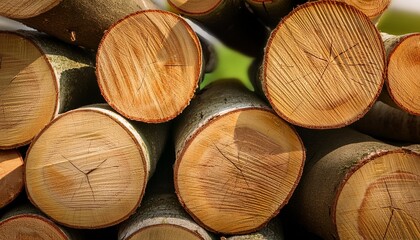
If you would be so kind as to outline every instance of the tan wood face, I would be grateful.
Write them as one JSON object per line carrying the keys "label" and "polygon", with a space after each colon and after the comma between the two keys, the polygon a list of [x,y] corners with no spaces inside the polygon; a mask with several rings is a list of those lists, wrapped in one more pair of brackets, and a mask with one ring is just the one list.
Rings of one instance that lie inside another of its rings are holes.
{"label": "tan wood face", "polygon": [[40,1],[28,0],[2,0],[0,3],[0,15],[11,18],[16,18],[21,19],[33,17],[41,14],[51,9],[59,4],[63,0],[44,0]]}
{"label": "tan wood face", "polygon": [[274,109],[285,119],[297,125],[312,128],[335,128],[349,124],[362,116],[377,97],[384,81],[385,57],[383,44],[376,28],[367,17],[352,7],[342,3],[325,1],[307,4],[295,11],[280,23],[270,37],[265,54],[263,80],[263,86],[266,95]]}
{"label": "tan wood face", "polygon": [[178,195],[190,213],[194,216],[208,228],[218,232],[229,233],[249,232],[265,223],[276,213],[293,190],[300,173],[303,163],[303,148],[297,135],[286,123],[271,112],[260,110],[244,110],[227,114],[218,118],[207,125],[194,137],[184,151],[182,157],[176,161],[175,176]]}
{"label": "tan wood face", "polygon": [[67,240],[67,238],[61,230],[50,221],[41,217],[37,217],[29,215],[25,216],[18,216],[8,220],[0,222],[0,239],[8,239],[31,240]]}
{"label": "tan wood face", "polygon": [[189,14],[204,14],[208,12],[209,12],[215,8],[220,4],[221,4],[222,0],[208,0],[204,1],[200,0],[170,0],[169,3],[176,8],[182,12]]}
{"label": "tan wood face", "polygon": [[150,226],[140,230],[131,236],[128,240],[147,240],[151,239],[156,240],[165,240],[169,239],[174,240],[198,240],[203,239],[189,230],[183,228],[175,225],[167,224],[160,224],[158,225]]}
{"label": "tan wood face", "polygon": [[0,32],[0,130],[1,134],[0,143],[0,149],[10,148],[28,143],[54,116],[57,106],[57,84],[49,64],[44,56],[36,46],[30,41],[14,33]]}
{"label": "tan wood face", "polygon": [[90,110],[77,110],[66,114],[56,120],[43,131],[35,141],[28,153],[25,170],[27,191],[32,201],[47,214],[57,221],[66,225],[84,228],[96,228],[111,225],[122,220],[137,207],[144,191],[146,179],[146,168],[142,151],[129,131],[108,115]]}
{"label": "tan wood face", "polygon": [[420,234],[420,156],[412,154],[402,153],[390,153],[372,160],[364,165],[350,176],[339,195],[335,211],[337,228],[340,238],[343,239],[358,238],[363,239],[416,239]]}
{"label": "tan wood face", "polygon": [[196,35],[186,22],[176,15],[168,12],[158,11],[145,11],[128,17],[112,27],[105,36],[98,50],[97,65],[98,82],[104,97],[111,106],[127,118],[147,122],[164,122],[177,116],[188,104],[198,86],[198,82],[201,75],[201,67],[202,61],[201,46]]}
{"label": "tan wood face", "polygon": [[0,149],[0,208],[1,208],[13,200],[21,191],[23,187],[23,173],[24,169],[23,164],[23,160],[20,154],[17,150],[13,150],[1,151]]}

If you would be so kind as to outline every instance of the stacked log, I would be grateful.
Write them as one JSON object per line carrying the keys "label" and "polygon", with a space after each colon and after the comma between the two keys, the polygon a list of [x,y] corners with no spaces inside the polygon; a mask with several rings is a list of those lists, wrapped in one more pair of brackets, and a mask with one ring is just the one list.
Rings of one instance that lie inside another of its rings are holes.
{"label": "stacked log", "polygon": [[80,49],[74,49],[65,44],[56,41],[47,35],[35,32],[25,32],[0,32],[0,128],[1,132],[0,149],[10,149],[28,144],[41,129],[60,113],[91,103],[100,101],[100,95],[95,76],[93,61],[88,54]]}
{"label": "stacked log", "polygon": [[129,0],[125,1],[107,0],[84,1],[76,0],[54,0],[42,1],[20,0],[8,0],[0,2],[0,15],[11,18],[23,23],[28,26],[56,37],[68,43],[77,45],[96,50],[101,39],[105,31],[115,22],[127,15],[134,12],[147,9],[155,9],[154,4],[148,0]]}
{"label": "stacked log", "polygon": [[384,92],[386,96],[382,98],[388,104],[398,107],[411,114],[416,115],[420,115],[420,86],[418,83],[418,77],[420,73],[420,57],[420,33],[414,33],[398,36],[382,33],[382,38],[383,38],[387,55],[387,69],[386,88]]}
{"label": "stacked log", "polygon": [[383,44],[378,31],[367,16],[353,7],[340,2],[320,1],[306,4],[294,9],[273,31],[266,47],[262,69],[262,88],[273,109],[283,118],[293,124],[308,128],[337,128],[345,126],[361,118],[373,104],[381,91],[385,75],[385,53]]}
{"label": "stacked log", "polygon": [[175,138],[176,160],[174,168],[174,177],[176,192],[181,203],[194,219],[210,231],[226,234],[237,234],[250,233],[263,227],[270,219],[274,217],[287,202],[298,182],[302,171],[305,153],[299,137],[291,126],[275,115],[271,108],[243,87],[234,81],[225,80],[220,83],[212,84],[196,97],[180,118],[175,129]]}
{"label": "stacked log", "polygon": [[108,103],[121,114],[129,119],[152,123],[169,121],[179,115],[188,104],[193,96],[204,71],[204,65],[201,45],[198,37],[185,20],[170,12],[155,10],[151,10],[134,13],[112,25],[103,38],[98,50],[96,67],[98,81],[102,94]]}
{"label": "stacked log", "polygon": [[19,194],[22,190],[24,185],[23,176],[23,160],[21,154],[16,150],[0,150],[0,209],[2,208],[14,200]]}
{"label": "stacked log", "polygon": [[58,225],[49,219],[36,208],[29,204],[22,204],[17,206],[0,216],[0,239],[20,239],[27,240],[25,239],[38,240],[70,240],[85,239],[75,231]]}
{"label": "stacked log", "polygon": [[419,199],[420,187],[419,183],[420,169],[420,154],[418,145],[410,148],[402,148],[383,143],[366,135],[347,129],[312,132],[303,130],[299,132],[307,148],[308,160],[301,181],[290,202],[290,207],[294,217],[308,229],[325,239],[416,239],[419,235],[420,224]]}
{"label": "stacked log", "polygon": [[100,228],[114,225],[128,218],[139,205],[144,194],[147,181],[153,173],[158,159],[161,153],[166,137],[166,125],[147,125],[136,122],[130,122],[115,112],[108,105],[93,105],[71,111],[61,115],[48,124],[34,140],[27,153],[25,170],[27,194],[32,203],[53,219],[61,224],[75,228],[85,228],[89,229]]}

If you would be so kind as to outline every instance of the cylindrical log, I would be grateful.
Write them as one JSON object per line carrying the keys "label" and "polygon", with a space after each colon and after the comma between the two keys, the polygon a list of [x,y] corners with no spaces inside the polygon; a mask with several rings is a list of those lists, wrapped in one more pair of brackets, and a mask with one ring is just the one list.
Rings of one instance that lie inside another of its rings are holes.
{"label": "cylindrical log", "polygon": [[385,99],[386,103],[394,105],[413,115],[420,115],[420,85],[418,80],[420,73],[420,33],[414,33],[397,36],[381,33],[383,39],[387,55],[388,65],[387,69],[386,88],[384,93],[389,95],[393,102],[386,101],[387,98],[380,98]]}
{"label": "cylindrical log", "polygon": [[285,239],[285,237],[283,233],[283,231],[280,220],[277,217],[269,222],[267,226],[256,232],[244,235],[239,235],[227,237],[221,237],[221,240],[281,240]]}
{"label": "cylindrical log", "polygon": [[299,132],[307,148],[308,160],[301,180],[289,203],[290,209],[294,216],[309,230],[326,239],[417,239],[420,233],[420,153],[404,148],[395,147],[381,142],[368,136],[346,128],[338,130],[328,130],[313,132]]}
{"label": "cylindrical log", "polygon": [[141,206],[136,213],[120,226],[118,237],[119,240],[133,239],[144,240],[154,239],[189,240],[209,240],[216,239],[191,219],[178,202],[176,196],[172,194],[160,194],[146,197]]}
{"label": "cylindrical log", "polygon": [[0,216],[0,239],[9,240],[13,239],[26,240],[68,240],[85,239],[73,230],[72,230],[59,226],[49,219],[37,209],[33,206],[29,204],[21,204],[17,206]]}
{"label": "cylindrical log", "polygon": [[169,12],[156,10],[138,12],[128,16],[111,26],[102,40],[97,53],[97,74],[99,86],[106,101],[118,112],[129,119],[146,122],[165,122],[178,116],[189,103],[197,88],[204,69],[202,52],[199,39],[187,22],[177,15]]}
{"label": "cylindrical log", "polygon": [[251,14],[246,7],[244,1],[240,0],[209,0],[205,1],[199,0],[168,0],[169,4],[174,8],[174,11],[178,12],[182,15],[201,23],[203,27],[218,38],[229,47],[251,56],[257,56],[262,54],[264,45],[266,41],[268,33],[264,26],[258,21],[256,17]]}
{"label": "cylindrical log", "polygon": [[378,138],[382,138],[393,141],[417,143],[420,143],[420,116],[414,116],[400,109],[392,107],[378,100],[365,116],[351,125],[354,128],[364,133]]}
{"label": "cylindrical log", "polygon": [[22,190],[24,185],[23,177],[24,165],[22,157],[18,150],[0,150],[0,209],[5,206],[16,198]]}
{"label": "cylindrical log", "polygon": [[130,122],[115,112],[107,105],[93,105],[70,111],[61,115],[55,119],[41,131],[34,140],[27,152],[25,172],[27,194],[32,203],[53,219],[64,225],[76,228],[101,228],[117,224],[130,216],[139,205],[144,194],[146,183],[153,173],[166,138],[166,125],[148,125],[136,122]]}
{"label": "cylindrical log", "polygon": [[373,104],[381,91],[385,75],[385,53],[383,44],[378,31],[370,20],[361,12],[353,7],[341,2],[331,1],[319,1],[303,4],[296,8],[286,17],[279,24],[272,34],[266,47],[262,69],[262,85],[264,93],[274,109],[282,117],[293,124],[309,128],[337,128],[350,124],[363,116]]}
{"label": "cylindrical log", "polygon": [[256,15],[268,26],[274,28],[278,24],[280,20],[290,12],[291,12],[294,5],[294,2],[291,0],[246,0],[249,6]]}
{"label": "cylindrical log", "polygon": [[5,0],[0,3],[0,15],[7,16],[23,23],[28,26],[36,29],[58,38],[68,43],[79,45],[88,48],[96,50],[101,39],[105,31],[115,22],[127,15],[140,10],[157,8],[148,0],[127,0],[123,1],[113,0],[92,0],[88,1],[74,0],[51,0],[43,1],[21,0]]}
{"label": "cylindrical log", "polygon": [[299,137],[291,126],[276,115],[265,103],[260,100],[239,83],[227,80],[223,80],[214,83],[200,93],[180,117],[175,130],[176,158],[174,169],[174,177],[176,192],[181,203],[194,219],[207,229],[211,231],[226,234],[243,234],[252,232],[261,228],[272,218],[276,215],[288,200],[299,180],[304,162],[305,151]]}
{"label": "cylindrical log", "polygon": [[[343,2],[350,5],[351,5],[355,7],[362,12],[372,20],[372,21],[376,22],[385,10],[387,9],[391,2],[391,0],[334,0],[337,1]],[[309,0],[312,1],[317,1],[315,0]]]}
{"label": "cylindrical log", "polygon": [[1,133],[0,142],[0,149],[14,148],[28,144],[39,131],[58,114],[83,105],[100,100],[100,93],[96,81],[93,61],[82,49],[75,49],[38,32],[21,32],[0,32],[0,129]]}

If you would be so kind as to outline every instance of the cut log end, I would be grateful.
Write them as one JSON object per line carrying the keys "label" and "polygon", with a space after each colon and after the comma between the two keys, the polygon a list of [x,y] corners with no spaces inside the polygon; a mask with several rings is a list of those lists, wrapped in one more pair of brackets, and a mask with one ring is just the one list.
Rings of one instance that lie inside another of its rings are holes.
{"label": "cut log end", "polygon": [[367,112],[380,93],[384,81],[385,71],[385,53],[382,41],[376,28],[366,16],[355,8],[344,3],[331,1],[320,1],[302,5],[296,9],[284,19],[273,32],[267,45],[264,60],[262,85],[266,96],[277,113],[293,124],[309,128],[338,128],[349,124],[357,120]]}
{"label": "cut log end", "polygon": [[222,3],[222,0],[209,0],[205,1],[199,0],[168,0],[169,4],[176,9],[181,12],[188,14],[204,14],[209,12],[216,8],[218,5]]}
{"label": "cut log end", "polygon": [[415,115],[420,115],[420,85],[418,79],[420,72],[420,33],[416,34],[412,34],[402,38],[401,40],[391,53],[389,57],[388,68],[387,89],[391,97],[398,106],[399,107],[408,112]]}
{"label": "cut log end", "polygon": [[0,239],[9,239],[32,240],[68,240],[68,238],[54,223],[47,219],[43,217],[37,215],[29,214],[22,214],[17,216],[9,218],[1,222],[0,223]]}
{"label": "cut log end", "polygon": [[174,14],[162,11],[150,10],[133,14],[118,22],[109,29],[102,40],[97,54],[97,71],[98,81],[102,94],[109,104],[121,114],[130,119],[146,122],[164,122],[174,118],[188,105],[198,86],[202,71],[202,57],[201,46],[198,38],[185,20]]}
{"label": "cut log end", "polygon": [[273,113],[262,109],[244,109],[223,115],[209,122],[200,132],[192,138],[175,163],[175,184],[178,196],[181,202],[196,220],[200,222],[209,230],[226,234],[238,234],[251,232],[260,228],[272,218],[288,200],[300,177],[303,165],[304,151],[300,139],[292,128]]}
{"label": "cut log end", "polygon": [[363,165],[349,176],[338,197],[335,213],[338,234],[342,239],[358,237],[366,239],[414,239],[420,236],[420,183],[420,155],[412,152],[392,151],[385,154],[381,154]]}
{"label": "cut log end", "polygon": [[0,151],[0,209],[15,199],[19,194],[22,191],[24,183],[23,178],[23,160],[21,154],[16,150],[9,150],[7,151]]}
{"label": "cut log end", "polygon": [[391,2],[391,0],[340,0],[346,3],[355,7],[361,11],[371,19],[373,20],[376,19],[387,9]]}
{"label": "cut log end", "polygon": [[90,108],[71,111],[58,117],[41,132],[34,141],[28,152],[25,171],[27,192],[31,201],[45,213],[58,222],[64,225],[76,228],[100,228],[110,226],[120,222],[128,217],[138,206],[143,196],[150,166],[147,162],[148,156],[142,146],[144,142],[136,135],[117,117],[123,118],[110,111]]}
{"label": "cut log end", "polygon": [[33,17],[41,14],[51,9],[59,4],[63,0],[46,0],[42,1],[22,0],[6,0],[0,2],[0,15],[10,18],[23,19]]}
{"label": "cut log end", "polygon": [[53,117],[57,108],[56,104],[57,100],[57,89],[56,80],[52,72],[51,66],[44,55],[35,43],[19,34],[10,32],[0,32],[0,130],[1,134],[0,143],[0,149],[6,149],[24,145],[28,143]]}

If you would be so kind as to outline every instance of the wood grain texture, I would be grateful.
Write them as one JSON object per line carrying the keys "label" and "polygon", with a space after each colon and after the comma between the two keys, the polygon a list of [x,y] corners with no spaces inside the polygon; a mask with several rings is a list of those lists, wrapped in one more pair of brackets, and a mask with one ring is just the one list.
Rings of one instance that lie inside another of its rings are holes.
{"label": "wood grain texture", "polygon": [[0,2],[0,15],[10,18],[22,19],[36,16],[46,12],[59,4],[63,0],[46,0],[42,1],[22,0],[16,0],[18,1],[10,0],[5,0]]}
{"label": "wood grain texture", "polygon": [[419,116],[420,114],[420,82],[418,79],[420,72],[420,33],[413,33],[397,36],[382,33],[382,38],[383,38],[387,55],[388,64],[387,69],[386,92],[394,102],[396,106],[411,114]]}
{"label": "wood grain texture", "polygon": [[262,86],[267,98],[276,112],[282,117],[293,124],[309,128],[337,128],[350,124],[364,115],[373,104],[381,91],[385,76],[385,54],[384,47],[377,29],[366,16],[355,8],[344,3],[332,1],[319,1],[301,5],[281,21],[277,28],[273,31],[265,50],[262,75]]}
{"label": "wood grain texture", "polygon": [[130,122],[115,112],[108,105],[94,105],[71,111],[61,115],[49,124],[37,137],[31,145],[26,157],[26,165],[25,172],[27,193],[31,201],[47,215],[63,225],[79,228],[101,228],[114,225],[128,218],[139,205],[144,194],[146,183],[153,173],[164,144],[166,137],[166,125],[152,125],[148,126],[140,123]]}
{"label": "wood grain texture", "polygon": [[19,151],[15,150],[0,150],[0,209],[2,208],[14,200],[19,194],[22,190],[24,185],[23,173],[24,167],[23,159]]}
{"label": "wood grain texture", "polygon": [[261,228],[272,218],[276,215],[288,200],[300,178],[305,154],[304,149],[297,134],[288,124],[274,114],[269,107],[242,86],[236,83],[224,80],[213,84],[196,97],[180,118],[177,124],[175,132],[175,140],[177,157],[174,169],[175,186],[180,202],[196,221],[210,231],[227,234],[240,234],[252,232]]}
{"label": "wood grain texture", "polygon": [[18,32],[0,32],[0,129],[2,133],[0,140],[0,149],[9,149],[28,144],[41,129],[58,114],[83,105],[101,101],[100,95],[95,76],[93,59],[85,52],[80,49],[75,49],[42,33],[23,31]]}
{"label": "wood grain texture", "polygon": [[151,10],[140,12],[130,15],[113,25],[103,38],[97,54],[97,70],[98,81],[102,94],[109,104],[121,114],[130,119],[146,122],[163,122],[171,120],[181,113],[188,104],[193,96],[204,71],[202,49],[198,37],[185,20],[177,15],[165,11]]}
{"label": "wood grain texture", "polygon": [[301,180],[291,200],[289,205],[294,217],[309,230],[325,239],[412,239],[419,235],[419,221],[420,213],[419,209],[420,189],[419,179],[420,173],[420,157],[419,153],[409,149],[389,145],[357,132],[344,128],[339,130],[317,131],[299,131],[308,152],[308,161]]}

